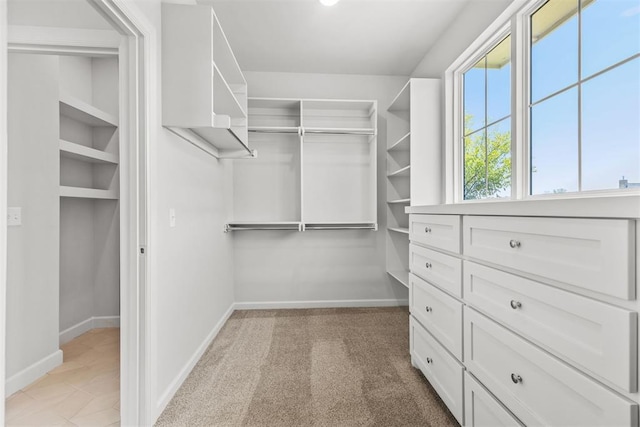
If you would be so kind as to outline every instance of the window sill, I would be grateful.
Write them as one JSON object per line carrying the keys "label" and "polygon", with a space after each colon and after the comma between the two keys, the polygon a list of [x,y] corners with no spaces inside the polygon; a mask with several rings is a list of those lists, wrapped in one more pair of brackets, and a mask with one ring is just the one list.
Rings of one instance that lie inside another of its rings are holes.
{"label": "window sill", "polygon": [[446,214],[469,215],[520,216],[561,217],[592,218],[617,218],[640,219],[640,192],[633,193],[599,196],[566,198],[514,200],[475,201],[452,204],[447,204],[424,206],[408,206],[405,211],[410,214]]}

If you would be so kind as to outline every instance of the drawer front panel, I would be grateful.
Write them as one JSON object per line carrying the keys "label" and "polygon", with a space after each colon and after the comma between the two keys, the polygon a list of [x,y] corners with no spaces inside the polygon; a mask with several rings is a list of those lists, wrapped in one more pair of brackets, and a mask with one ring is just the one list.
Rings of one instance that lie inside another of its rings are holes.
{"label": "drawer front panel", "polygon": [[418,246],[414,244],[410,244],[410,268],[411,272],[457,297],[462,298],[462,262],[460,259]]}
{"label": "drawer front panel", "polygon": [[411,274],[409,279],[410,283],[410,308],[411,314],[425,326],[434,337],[440,341],[458,360],[462,360],[462,303],[416,276]]}
{"label": "drawer front panel", "polygon": [[464,369],[460,363],[452,356],[411,316],[410,321],[410,344],[411,356],[414,363],[423,373],[457,420],[462,424],[463,420],[463,373]]}
{"label": "drawer front panel", "polygon": [[523,426],[515,417],[498,402],[467,372],[465,372],[465,427],[504,427],[509,426],[518,427]]}
{"label": "drawer front panel", "polygon": [[460,216],[454,215],[422,215],[410,214],[410,239],[425,245],[444,250],[456,253],[460,253],[461,249],[461,220]]}
{"label": "drawer front panel", "polygon": [[625,220],[604,220],[549,218],[527,218],[477,217],[469,216],[464,218],[463,228],[464,252],[468,256],[513,268],[532,274],[573,285],[581,288],[627,300],[635,298],[635,274],[633,270],[635,255],[635,247],[631,237],[635,231],[633,222]]}
{"label": "drawer front panel", "polygon": [[629,311],[487,267],[464,261],[464,289],[465,301],[533,341],[547,347],[550,351],[605,381],[626,391],[633,392],[637,391],[637,352],[636,347],[637,313]]}
{"label": "drawer front panel", "polygon": [[520,420],[527,425],[617,426],[636,426],[638,422],[637,417],[638,405],[621,397],[551,356],[547,353],[490,320],[472,309],[464,308],[465,336],[465,363],[470,372],[490,390]]}

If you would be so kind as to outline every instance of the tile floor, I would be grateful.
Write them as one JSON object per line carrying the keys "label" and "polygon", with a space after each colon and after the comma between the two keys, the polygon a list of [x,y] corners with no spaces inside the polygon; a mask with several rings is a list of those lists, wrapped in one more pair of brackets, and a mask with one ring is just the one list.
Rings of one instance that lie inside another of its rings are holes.
{"label": "tile floor", "polygon": [[91,330],[62,346],[64,361],[62,365],[53,370],[37,381],[10,396],[6,401],[6,426],[120,426],[119,396],[120,391],[119,336],[120,331],[117,327]]}

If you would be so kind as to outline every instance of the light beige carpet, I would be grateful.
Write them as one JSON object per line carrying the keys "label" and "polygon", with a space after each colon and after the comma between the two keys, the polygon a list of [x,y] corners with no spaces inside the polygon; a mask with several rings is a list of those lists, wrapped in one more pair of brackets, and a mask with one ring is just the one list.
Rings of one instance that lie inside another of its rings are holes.
{"label": "light beige carpet", "polygon": [[158,420],[157,426],[456,426],[457,423],[420,372],[410,365],[407,308],[363,308],[359,309],[327,309],[236,311],[231,317]]}

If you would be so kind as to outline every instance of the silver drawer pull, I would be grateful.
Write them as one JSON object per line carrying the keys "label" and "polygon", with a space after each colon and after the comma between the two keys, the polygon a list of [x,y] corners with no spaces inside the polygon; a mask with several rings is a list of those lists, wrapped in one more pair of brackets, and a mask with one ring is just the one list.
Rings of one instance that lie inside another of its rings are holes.
{"label": "silver drawer pull", "polygon": [[522,306],[521,302],[513,300],[511,300],[510,303],[511,308],[515,310],[521,308]]}
{"label": "silver drawer pull", "polygon": [[426,360],[427,364],[431,364],[433,361],[431,358],[427,357]]}
{"label": "silver drawer pull", "polygon": [[522,381],[523,381],[521,376],[514,373],[511,374],[511,379],[514,384],[522,383]]}
{"label": "silver drawer pull", "polygon": [[432,231],[430,227],[425,227],[425,230],[424,228],[425,233],[431,233],[431,231]]}
{"label": "silver drawer pull", "polygon": [[432,307],[428,306],[426,306],[425,309],[427,312],[432,312]]}
{"label": "silver drawer pull", "polygon": [[428,262],[426,264],[425,262],[425,267],[428,269],[432,268],[432,264]]}
{"label": "silver drawer pull", "polygon": [[521,246],[521,242],[516,240],[512,240],[514,239],[510,240],[509,244],[511,248],[519,248]]}

